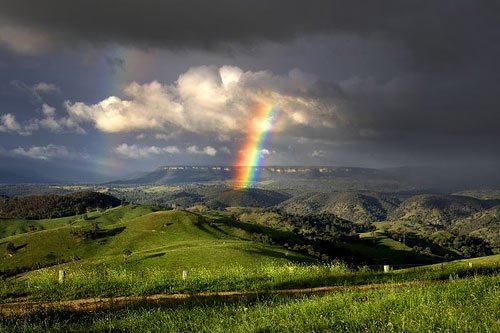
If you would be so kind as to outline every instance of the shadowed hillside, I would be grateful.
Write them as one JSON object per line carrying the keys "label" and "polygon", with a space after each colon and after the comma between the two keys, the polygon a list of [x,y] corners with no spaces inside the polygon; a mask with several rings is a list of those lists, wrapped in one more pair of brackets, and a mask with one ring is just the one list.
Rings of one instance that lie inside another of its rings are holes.
{"label": "shadowed hillside", "polygon": [[289,195],[274,191],[252,188],[247,189],[242,189],[234,190],[230,189],[208,196],[207,206],[218,208],[225,207],[233,207],[237,206],[248,207],[268,207],[276,205],[288,199]]}
{"label": "shadowed hillside", "polygon": [[500,204],[500,200],[480,200],[475,198],[462,196],[450,195],[441,195],[426,194],[414,196],[402,202],[400,206],[390,214],[390,218],[394,220],[400,219],[433,225],[450,225],[454,220],[466,217],[494,206]]}
{"label": "shadowed hillside", "polygon": [[460,234],[476,236],[488,241],[493,247],[500,249],[500,206],[497,206],[490,209],[481,211],[473,214],[473,215],[458,220],[452,225],[452,229]]}
{"label": "shadowed hillside", "polygon": [[390,212],[396,208],[399,203],[398,197],[388,195],[356,192],[343,192],[323,193],[319,193],[307,193],[295,196],[280,204],[280,208],[289,213],[305,215],[309,214],[313,214],[321,212],[326,213],[331,213],[348,220],[359,223],[364,223],[385,220]]}

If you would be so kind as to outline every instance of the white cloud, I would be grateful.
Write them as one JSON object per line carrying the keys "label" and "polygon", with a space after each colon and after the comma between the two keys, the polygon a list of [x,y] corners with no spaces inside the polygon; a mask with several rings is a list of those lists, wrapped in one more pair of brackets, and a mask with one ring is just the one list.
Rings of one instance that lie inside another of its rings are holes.
{"label": "white cloud", "polygon": [[32,88],[35,91],[41,93],[50,93],[54,92],[56,93],[60,92],[60,88],[54,84],[44,82],[41,82],[34,84]]}
{"label": "white cloud", "polygon": [[16,133],[20,135],[27,136],[33,134],[31,133],[39,127],[35,122],[31,122],[22,126],[16,119],[14,114],[8,113],[0,116],[0,132],[12,133]]}
{"label": "white cloud", "polygon": [[145,147],[147,146],[130,145],[123,143],[123,144],[116,146],[113,151],[117,154],[127,158],[135,159],[146,158],[150,157],[154,155],[160,155],[168,153],[171,154],[176,154],[181,152],[176,146],[169,146],[163,147],[153,146]]}
{"label": "white cloud", "polygon": [[55,115],[56,109],[47,104],[43,104],[42,107],[42,113],[47,117],[54,117]]}
{"label": "white cloud", "polygon": [[270,151],[267,149],[262,149],[260,152],[261,155],[264,156],[270,155]]}
{"label": "white cloud", "polygon": [[322,150],[314,150],[311,155],[313,157],[323,157],[327,154]]}
{"label": "white cloud", "polygon": [[86,133],[84,129],[80,127],[79,123],[70,117],[56,117],[56,109],[45,103],[42,106],[42,113],[44,117],[40,119],[35,118],[22,123],[18,122],[14,114],[9,113],[0,115],[0,132],[15,133],[25,136],[31,135],[35,131],[41,128],[54,132],[66,132],[70,131],[82,134]]}
{"label": "white cloud", "polygon": [[197,154],[205,154],[210,156],[214,156],[217,154],[217,150],[214,148],[210,146],[207,146],[203,148],[199,148],[198,146],[194,145],[189,147],[188,146],[187,151],[188,153]]}
{"label": "white cloud", "polygon": [[280,110],[280,126],[274,126],[272,131],[280,131],[285,129],[287,125],[304,125],[316,127],[333,127],[332,114],[337,111],[331,104],[312,97],[307,97],[304,92],[312,89],[317,80],[296,70],[291,71],[288,76],[277,76],[268,71],[246,72],[237,67],[225,66],[218,68],[214,66],[193,67],[181,75],[174,84],[166,85],[156,81],[144,84],[132,83],[123,90],[124,97],[111,96],[95,104],[65,102],[65,106],[69,119],[78,124],[89,123],[101,131],[111,133],[152,131],[163,134],[181,130],[198,133],[216,135],[220,141],[228,141],[233,135],[249,132],[249,120],[257,116],[258,105],[273,105]]}
{"label": "white cloud", "polygon": [[65,146],[50,144],[46,146],[32,146],[28,148],[24,148],[20,147],[10,150],[9,153],[11,155],[15,155],[34,159],[43,160],[50,160],[56,158],[67,159],[76,158],[76,155],[69,152],[69,150]]}
{"label": "white cloud", "polygon": [[[214,66],[201,66],[192,68],[180,75],[175,83],[166,86],[157,81],[141,84],[134,82],[125,87],[122,97],[110,96],[95,104],[75,103],[68,101],[64,103],[65,115],[61,115],[52,107],[45,103],[39,93],[55,91],[59,88],[53,84],[42,82],[29,86],[20,81],[12,81],[11,85],[28,92],[42,105],[43,117],[21,124],[15,120],[11,114],[4,115],[0,124],[0,131],[28,135],[39,128],[54,132],[73,132],[85,134],[85,126],[89,124],[105,133],[119,133],[134,132],[142,138],[141,134],[167,141],[185,132],[189,132],[211,137],[221,142],[238,140],[243,136],[256,131],[255,126],[270,128],[273,132],[288,131],[291,137],[303,130],[304,126],[318,128],[331,128],[336,126],[335,121],[340,118],[337,106],[318,97],[309,97],[310,92],[314,90],[314,96],[319,96],[315,89],[316,79],[297,70],[293,70],[286,76],[277,76],[268,71],[246,72],[237,67],[225,66],[218,68]],[[261,108],[272,106],[279,110],[274,125],[270,126]],[[207,155],[216,155],[217,151],[199,149]]]}
{"label": "white cloud", "polygon": [[112,96],[94,105],[87,105],[83,103],[66,103],[66,108],[70,117],[78,122],[91,122],[101,131],[110,133],[140,131],[145,130],[165,130],[169,122],[177,122],[181,121],[182,115],[182,106],[171,100],[167,92],[157,81],[151,83],[142,85],[133,83],[126,88],[125,93],[131,97],[131,100],[124,100],[118,97]]}
{"label": "white cloud", "polygon": [[15,116],[9,113],[8,114],[2,115],[0,118],[1,123],[0,127],[0,131],[6,132],[9,131],[17,131],[21,130],[21,128],[20,124],[16,121]]}
{"label": "white cloud", "polygon": [[227,147],[223,146],[225,147],[221,147],[219,150],[224,153],[226,154],[230,154],[231,152],[231,150]]}
{"label": "white cloud", "polygon": [[36,120],[41,127],[50,131],[55,132],[75,131],[77,133],[82,134],[86,133],[84,129],[80,127],[77,121],[70,117],[56,117],[56,109],[44,103],[42,106],[42,111],[44,118],[40,120]]}

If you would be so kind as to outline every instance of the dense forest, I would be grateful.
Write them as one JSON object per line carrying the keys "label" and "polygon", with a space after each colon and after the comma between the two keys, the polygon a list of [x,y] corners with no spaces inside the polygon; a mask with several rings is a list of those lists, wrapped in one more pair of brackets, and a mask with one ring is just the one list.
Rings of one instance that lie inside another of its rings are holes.
{"label": "dense forest", "polygon": [[54,218],[74,215],[83,213],[90,209],[114,207],[121,204],[120,200],[110,195],[96,192],[85,191],[83,192],[78,192],[62,196],[56,195],[43,195],[19,197],[0,197],[0,217],[7,218],[16,218],[37,219]]}

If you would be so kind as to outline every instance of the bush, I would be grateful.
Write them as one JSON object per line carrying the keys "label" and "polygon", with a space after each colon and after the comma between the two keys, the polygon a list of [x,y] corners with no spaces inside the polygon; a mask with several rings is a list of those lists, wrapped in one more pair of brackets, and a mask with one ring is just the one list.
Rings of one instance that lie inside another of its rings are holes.
{"label": "bush", "polygon": [[11,242],[8,242],[6,247],[7,253],[11,255],[15,253],[16,249],[15,245]]}
{"label": "bush", "polygon": [[74,237],[78,239],[82,239],[85,240],[90,239],[94,239],[98,238],[100,231],[100,229],[97,223],[91,223],[93,224],[89,227],[78,228],[71,231],[70,234]]}

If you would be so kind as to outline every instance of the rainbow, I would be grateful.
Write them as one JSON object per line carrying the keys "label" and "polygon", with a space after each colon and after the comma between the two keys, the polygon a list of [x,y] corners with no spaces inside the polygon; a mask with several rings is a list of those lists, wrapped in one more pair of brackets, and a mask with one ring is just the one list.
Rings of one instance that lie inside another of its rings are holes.
{"label": "rainbow", "polygon": [[[100,56],[101,60],[99,64],[102,75],[100,82],[99,90],[102,94],[98,97],[99,101],[110,96],[121,96],[124,88],[133,81],[140,82],[149,81],[157,75],[158,62],[153,52],[144,51],[136,49],[117,46],[113,46],[103,50]],[[100,139],[95,141],[93,149],[96,153],[96,157],[91,160],[95,169],[101,171],[105,171],[111,175],[123,174],[127,170],[127,166],[118,158],[109,153],[119,144],[123,142],[121,136],[112,135],[105,133],[99,133]],[[120,59],[124,60],[124,68],[114,68],[112,71],[105,60],[106,57]]]}
{"label": "rainbow", "polygon": [[248,134],[237,156],[237,159],[234,164],[236,170],[233,183],[236,187],[250,187],[258,178],[261,165],[262,166],[265,156],[265,147],[276,124],[279,112],[278,108],[271,104],[259,104],[256,109],[254,115],[250,120],[248,126]]}

